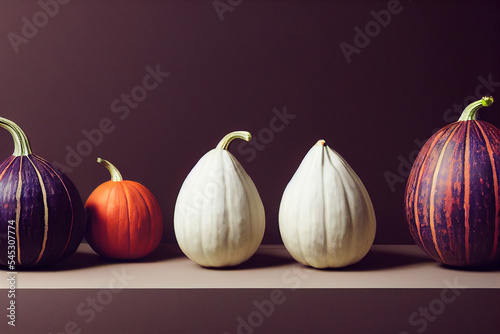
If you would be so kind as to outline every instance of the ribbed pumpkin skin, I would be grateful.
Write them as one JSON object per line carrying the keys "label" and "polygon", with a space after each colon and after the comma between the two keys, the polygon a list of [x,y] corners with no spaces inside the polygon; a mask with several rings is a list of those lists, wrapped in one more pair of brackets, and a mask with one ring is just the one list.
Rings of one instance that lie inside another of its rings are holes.
{"label": "ribbed pumpkin skin", "polygon": [[235,266],[249,259],[257,250],[262,240],[265,229],[265,215],[263,203],[253,182],[236,158],[226,150],[217,148],[210,151],[203,156],[193,168],[185,180],[178,195],[174,215],[174,226],[176,238],[181,249],[191,260],[205,267],[218,267]]}
{"label": "ribbed pumpkin skin", "polygon": [[374,241],[376,230],[376,219],[374,209],[368,193],[362,182],[345,160],[336,152],[324,144],[324,141],[318,141],[308,152],[285,189],[279,208],[279,225],[281,237],[286,248],[295,260],[303,264],[317,268],[337,268],[351,265],[361,260],[369,251]]}
{"label": "ribbed pumpkin skin", "polygon": [[6,159],[0,166],[0,230],[0,264],[5,266],[8,262],[8,220],[15,220],[16,244],[16,269],[47,266],[55,263],[67,257],[75,252],[84,236],[86,222],[81,198],[76,188],[66,175],[54,167],[47,161],[35,155],[31,154],[26,156],[12,156]]}
{"label": "ribbed pumpkin skin", "polygon": [[145,187],[138,182],[126,180],[116,182],[108,181],[100,185],[91,193],[85,205],[88,218],[88,222],[86,238],[90,246],[101,256],[117,259],[135,259],[143,257],[154,251],[158,246],[161,240],[163,229],[163,220],[159,205],[153,194]]}
{"label": "ribbed pumpkin skin", "polygon": [[407,221],[414,240],[424,251],[437,261],[451,266],[470,267],[490,265],[499,261],[500,257],[499,215],[500,203],[499,178],[500,164],[500,131],[489,123],[477,120],[469,120],[452,123],[435,133],[426,143],[417,157],[410,174],[406,188],[405,199]]}

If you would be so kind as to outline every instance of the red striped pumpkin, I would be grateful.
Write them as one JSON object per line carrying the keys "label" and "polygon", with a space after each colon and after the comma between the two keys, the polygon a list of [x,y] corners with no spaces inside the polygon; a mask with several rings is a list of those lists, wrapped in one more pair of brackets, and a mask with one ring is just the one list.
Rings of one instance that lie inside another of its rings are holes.
{"label": "red striped pumpkin", "polygon": [[485,97],[466,107],[459,120],[437,131],[426,143],[417,157],[411,171],[407,184],[405,196],[406,216],[410,231],[416,243],[420,247],[435,260],[450,266],[465,267],[477,267],[491,265],[499,262],[500,256],[499,240],[500,218],[499,214],[500,204],[500,130],[488,123],[477,119],[478,108],[491,105],[493,98]]}

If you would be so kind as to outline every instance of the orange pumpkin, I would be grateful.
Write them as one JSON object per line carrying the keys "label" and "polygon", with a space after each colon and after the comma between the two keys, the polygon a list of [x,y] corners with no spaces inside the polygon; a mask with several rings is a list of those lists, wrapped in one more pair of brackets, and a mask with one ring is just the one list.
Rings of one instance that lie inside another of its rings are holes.
{"label": "orange pumpkin", "polygon": [[98,158],[97,161],[108,169],[111,175],[111,180],[100,185],[90,195],[85,205],[88,219],[86,239],[93,250],[102,256],[117,259],[135,259],[143,257],[154,251],[160,243],[163,230],[163,221],[159,204],[153,195],[146,187],[135,181],[124,180],[116,167],[106,160]]}

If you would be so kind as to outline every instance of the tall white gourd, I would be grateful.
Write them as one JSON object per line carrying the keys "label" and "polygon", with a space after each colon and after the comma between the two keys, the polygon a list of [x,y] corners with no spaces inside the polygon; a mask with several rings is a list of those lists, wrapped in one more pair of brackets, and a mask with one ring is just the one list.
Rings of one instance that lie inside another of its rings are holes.
{"label": "tall white gourd", "polygon": [[235,139],[243,139],[247,141],[251,139],[250,133],[243,131],[236,131],[225,136],[216,147],[204,155],[193,168],[186,178],[179,192],[174,211],[174,229],[176,238],[181,249],[188,258],[205,267],[218,267],[235,266],[247,260],[256,252],[263,238],[265,227],[265,216],[264,207],[258,192],[253,182],[236,158],[227,150],[230,143]]}
{"label": "tall white gourd", "polygon": [[297,261],[316,268],[341,267],[353,264],[361,260],[368,252],[373,243],[376,229],[376,221],[373,206],[367,191],[360,179],[344,159],[336,152],[328,147],[324,140],[320,140],[308,152],[287,186],[282,197],[279,212],[279,227],[282,239],[286,248]]}

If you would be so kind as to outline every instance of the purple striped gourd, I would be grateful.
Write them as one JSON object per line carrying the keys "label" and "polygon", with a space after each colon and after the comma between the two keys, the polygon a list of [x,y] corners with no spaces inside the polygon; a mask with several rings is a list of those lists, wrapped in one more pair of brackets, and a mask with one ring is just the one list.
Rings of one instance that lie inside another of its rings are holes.
{"label": "purple striped gourd", "polygon": [[32,153],[28,139],[22,129],[13,122],[4,118],[0,118],[0,126],[10,132],[14,141],[14,150],[13,155],[6,159],[0,166],[0,265],[16,269],[49,266],[65,258],[74,253],[84,236],[86,223],[83,205],[77,189],[66,175],[54,167],[46,160]]}
{"label": "purple striped gourd", "polygon": [[500,130],[488,123],[477,119],[477,112],[482,107],[490,106],[493,102],[493,97],[484,97],[467,106],[458,121],[448,125],[438,131],[426,142],[416,159],[410,173],[406,188],[405,196],[406,216],[410,231],[417,245],[435,260],[447,265],[457,267],[480,267],[492,265],[500,261],[500,218],[499,214],[500,206],[499,175],[500,169]]}

